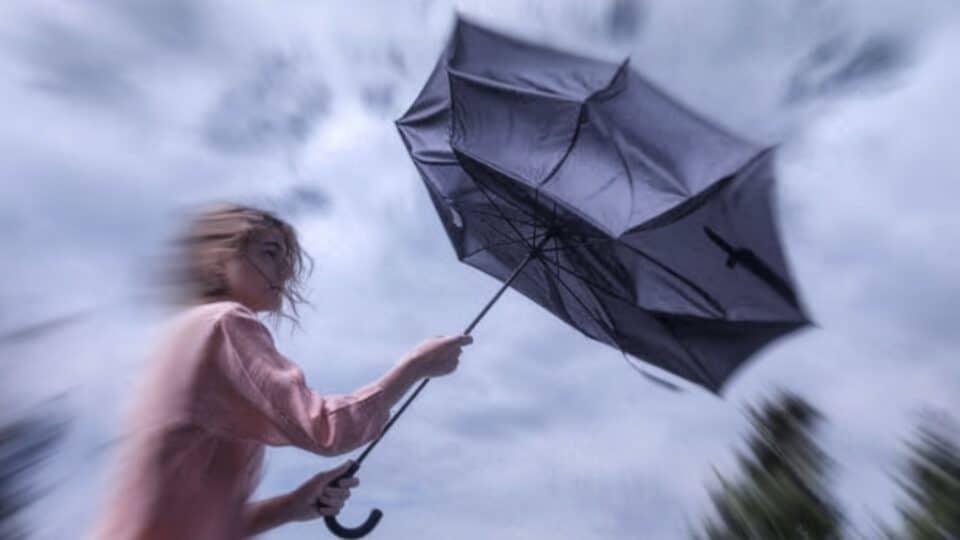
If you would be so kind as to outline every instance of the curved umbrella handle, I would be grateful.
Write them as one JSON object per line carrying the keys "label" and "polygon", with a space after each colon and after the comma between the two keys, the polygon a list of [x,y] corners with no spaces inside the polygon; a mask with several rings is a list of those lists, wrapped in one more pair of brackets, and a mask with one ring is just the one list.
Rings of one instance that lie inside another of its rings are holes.
{"label": "curved umbrella handle", "polygon": [[[383,515],[382,511],[378,509],[373,509],[370,513],[365,521],[359,526],[352,528],[346,527],[337,522],[336,516],[325,516],[324,521],[330,531],[338,537],[349,539],[362,538],[371,532],[378,524]],[[330,482],[328,485],[335,485],[342,479],[351,477],[356,473],[359,468],[359,463],[354,463],[350,468]],[[318,509],[322,509],[326,507],[322,502],[316,501],[316,505]]]}

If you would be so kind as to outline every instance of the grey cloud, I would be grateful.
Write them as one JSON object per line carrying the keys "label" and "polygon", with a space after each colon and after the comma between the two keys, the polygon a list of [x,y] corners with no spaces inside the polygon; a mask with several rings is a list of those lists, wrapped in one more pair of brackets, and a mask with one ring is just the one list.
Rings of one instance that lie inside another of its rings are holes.
{"label": "grey cloud", "polygon": [[331,203],[330,197],[318,187],[310,185],[302,185],[293,187],[290,191],[285,203],[288,212],[325,211],[328,209]]}
{"label": "grey cloud", "polygon": [[157,46],[169,51],[180,54],[193,54],[209,46],[213,39],[213,6],[202,0],[166,0],[159,2],[151,0],[102,0],[100,7],[114,15],[139,35],[144,36]]}
{"label": "grey cloud", "polygon": [[952,270],[922,263],[910,254],[911,249],[907,246],[896,246],[888,252],[877,257],[877,265],[866,272],[862,300],[866,308],[878,310],[891,316],[916,336],[926,336],[955,346],[960,344],[960,336],[957,325],[960,302],[960,284]]}
{"label": "grey cloud", "polygon": [[390,112],[394,109],[395,91],[395,86],[388,84],[369,84],[361,89],[361,94],[363,99],[371,109],[380,112]]}
{"label": "grey cloud", "polygon": [[404,58],[402,50],[395,42],[388,47],[387,57],[390,64],[397,73],[404,74],[408,71],[407,61]]}
{"label": "grey cloud", "polygon": [[404,54],[404,50],[397,38],[388,38],[381,42],[351,41],[342,45],[341,50],[344,59],[349,65],[349,79],[356,87],[361,101],[376,115],[386,119],[395,114],[399,114],[397,110],[407,105],[397,102],[398,87],[405,78],[409,78],[408,60]]}
{"label": "grey cloud", "polygon": [[646,12],[646,5],[640,0],[614,0],[610,5],[605,18],[605,23],[608,34],[615,41],[628,41],[636,38],[645,20]]}
{"label": "grey cloud", "polygon": [[857,44],[849,34],[840,34],[829,38],[816,45],[812,51],[803,59],[790,80],[785,98],[788,104],[826,96],[866,89],[888,81],[908,64],[911,54],[906,38],[890,35],[878,35],[867,37]]}
{"label": "grey cloud", "polygon": [[332,208],[332,198],[325,190],[311,183],[302,181],[293,185],[278,196],[270,197],[257,197],[249,203],[255,206],[275,212],[281,217],[290,221],[300,219],[308,215],[314,216],[328,214]]}
{"label": "grey cloud", "polygon": [[78,100],[106,108],[135,105],[141,98],[141,91],[130,79],[128,72],[128,61],[124,56],[124,52],[115,50],[115,44],[103,39],[95,34],[58,21],[48,19],[38,20],[24,26],[24,35],[17,45],[33,74],[26,83],[38,90],[60,97]]}
{"label": "grey cloud", "polygon": [[460,414],[449,422],[447,428],[467,438],[479,438],[492,439],[507,442],[516,432],[527,433],[541,430],[549,423],[551,416],[547,407],[523,408],[512,406],[495,406]]}
{"label": "grey cloud", "polygon": [[318,66],[299,56],[273,54],[262,62],[246,80],[228,89],[207,119],[205,131],[208,142],[214,147],[224,151],[238,153],[281,147],[293,147],[305,142],[329,108],[329,91],[318,75]]}

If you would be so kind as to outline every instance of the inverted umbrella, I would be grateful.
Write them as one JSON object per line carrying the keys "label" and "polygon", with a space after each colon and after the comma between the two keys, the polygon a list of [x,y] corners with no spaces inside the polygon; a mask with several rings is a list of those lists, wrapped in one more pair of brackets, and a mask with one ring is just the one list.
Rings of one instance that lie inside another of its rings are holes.
{"label": "inverted umbrella", "polygon": [[[737,368],[768,342],[809,324],[794,288],[778,237],[772,203],[774,148],[761,148],[722,129],[674,101],[623,63],[616,64],[589,59],[520,41],[459,19],[449,42],[422,92],[396,124],[459,259],[505,283],[464,332],[468,334],[509,285],[589,337],[718,393]],[[382,514],[376,509],[361,528],[347,529],[328,516],[327,525],[339,536],[358,537],[373,529]],[[381,438],[430,379],[424,381],[387,425]],[[368,447],[347,476],[353,475],[379,438]]]}

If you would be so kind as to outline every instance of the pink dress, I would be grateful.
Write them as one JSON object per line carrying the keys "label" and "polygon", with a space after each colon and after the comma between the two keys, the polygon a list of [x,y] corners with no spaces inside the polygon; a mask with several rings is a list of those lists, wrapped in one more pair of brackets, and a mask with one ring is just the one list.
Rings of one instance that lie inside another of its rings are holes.
{"label": "pink dress", "polygon": [[93,532],[93,540],[236,540],[244,537],[242,511],[258,481],[265,447],[292,445],[327,457],[350,451],[377,438],[390,416],[382,385],[374,382],[348,395],[321,396],[307,388],[302,370],[276,351],[271,334],[251,310],[236,302],[222,301],[191,307],[173,319],[138,393],[137,401],[130,417],[112,489]]}

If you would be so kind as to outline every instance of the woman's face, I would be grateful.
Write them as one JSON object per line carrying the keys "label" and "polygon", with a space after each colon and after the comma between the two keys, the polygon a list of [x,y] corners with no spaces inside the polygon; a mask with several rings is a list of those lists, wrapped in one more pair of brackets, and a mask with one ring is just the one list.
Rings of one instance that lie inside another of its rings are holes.
{"label": "woman's face", "polygon": [[254,311],[266,311],[278,309],[282,301],[282,290],[286,272],[284,255],[287,249],[282,234],[273,227],[253,234],[245,249],[226,263],[225,274],[231,299],[241,303]]}

